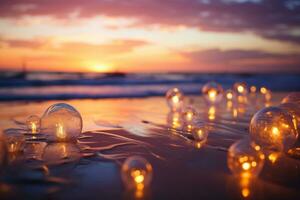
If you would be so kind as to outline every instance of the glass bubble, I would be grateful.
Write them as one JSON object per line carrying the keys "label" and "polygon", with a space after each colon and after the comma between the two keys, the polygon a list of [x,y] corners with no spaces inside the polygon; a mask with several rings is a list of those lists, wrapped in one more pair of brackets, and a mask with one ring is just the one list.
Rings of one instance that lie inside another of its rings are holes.
{"label": "glass bubble", "polygon": [[181,110],[184,104],[184,94],[177,88],[172,88],[167,91],[166,96],[167,103],[170,109],[174,111],[176,111]]}
{"label": "glass bubble", "polygon": [[300,105],[293,103],[284,103],[279,105],[279,108],[281,108],[289,113],[293,118],[293,122],[295,126],[297,129],[298,134],[299,134],[300,126]]}
{"label": "glass bubble", "polygon": [[198,113],[197,113],[196,109],[191,106],[187,106],[189,107],[184,108],[182,112],[182,118],[184,122],[188,122],[190,123],[194,120],[196,119]]}
{"label": "glass bubble", "polygon": [[206,142],[208,137],[209,131],[208,127],[203,124],[197,124],[197,125],[192,131],[192,135],[194,139],[195,147],[199,148],[203,146]]}
{"label": "glass bubble", "polygon": [[28,117],[26,122],[27,128],[29,132],[29,133],[34,134],[38,133],[40,129],[40,117],[36,116],[37,115],[33,115]]}
{"label": "glass bubble", "polygon": [[149,186],[150,183],[152,179],[152,167],[150,163],[145,159],[139,156],[133,156],[126,159],[122,166],[121,173],[123,182],[128,189],[138,189],[143,188]]}
{"label": "glass bubble", "polygon": [[210,104],[214,104],[218,103],[222,100],[223,94],[223,89],[221,85],[215,82],[207,82],[202,88],[202,93],[206,101]]}
{"label": "glass bubble", "polygon": [[248,93],[248,89],[246,84],[241,82],[238,82],[233,85],[233,90],[236,94],[241,95],[247,95]]}
{"label": "glass bubble", "polygon": [[281,103],[295,103],[299,105],[300,103],[300,92],[294,92],[289,94],[285,97],[284,97]]}
{"label": "glass bubble", "polygon": [[260,146],[257,145],[247,139],[243,139],[238,141],[231,145],[229,149],[228,150],[227,159],[227,163],[229,168],[234,175],[241,177],[253,177],[258,176],[263,167],[265,158],[264,154],[261,151]]}
{"label": "glass bubble", "polygon": [[62,103],[58,103],[51,106],[47,109],[42,117],[41,122],[41,132],[46,135],[47,140],[52,141],[76,141],[76,140],[81,133],[82,131],[82,119],[80,114],[75,108],[68,104]]}
{"label": "glass bubble", "polygon": [[250,124],[250,136],[253,141],[259,145],[264,149],[279,151],[286,151],[290,149],[295,143],[297,139],[298,135],[293,121],[293,117],[286,111],[278,107],[268,107],[263,109],[262,109],[255,114],[252,118]]}
{"label": "glass bubble", "polygon": [[25,136],[22,134],[18,132],[8,132],[4,134],[5,140],[5,141],[7,148],[8,152],[12,153],[16,153],[21,152],[24,150],[25,142]]}

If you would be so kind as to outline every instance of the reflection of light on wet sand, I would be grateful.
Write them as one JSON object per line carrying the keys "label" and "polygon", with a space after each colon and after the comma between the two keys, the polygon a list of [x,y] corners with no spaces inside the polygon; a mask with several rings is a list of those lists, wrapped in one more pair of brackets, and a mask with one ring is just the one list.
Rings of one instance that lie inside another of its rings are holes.
{"label": "reflection of light on wet sand", "polygon": [[249,197],[251,192],[250,189],[251,174],[247,172],[245,172],[240,178],[239,185],[240,183],[241,193],[242,197],[246,198]]}
{"label": "reflection of light on wet sand", "polygon": [[80,149],[75,145],[77,144],[69,143],[54,143],[50,144],[44,149],[43,158],[47,164],[52,165],[60,164],[68,162],[73,162],[79,160],[81,156],[80,153]]}
{"label": "reflection of light on wet sand", "polygon": [[209,107],[208,114],[208,119],[212,121],[215,120],[216,115],[215,117],[216,113],[216,108],[214,106],[210,106],[212,107]]}

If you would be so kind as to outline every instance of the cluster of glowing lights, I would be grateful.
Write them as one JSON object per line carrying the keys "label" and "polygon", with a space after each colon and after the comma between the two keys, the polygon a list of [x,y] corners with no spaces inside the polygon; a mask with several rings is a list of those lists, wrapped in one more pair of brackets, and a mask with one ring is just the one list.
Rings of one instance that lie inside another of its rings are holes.
{"label": "cluster of glowing lights", "polygon": [[206,83],[202,88],[202,93],[207,103],[211,104],[215,104],[219,103],[222,99],[223,95],[223,89],[221,85],[215,82],[208,82],[210,83]]}
{"label": "cluster of glowing lights", "polygon": [[139,156],[133,156],[128,158],[127,158],[123,164],[121,170],[121,174],[123,182],[127,189],[128,190],[133,192],[135,197],[138,198],[142,198],[144,195],[144,191],[150,184],[152,180],[152,175],[153,171],[152,166],[147,160]]}
{"label": "cluster of glowing lights", "polygon": [[234,175],[236,175],[240,177],[247,176],[257,176],[260,172],[261,171],[264,164],[265,157],[263,153],[261,151],[259,146],[247,140],[241,140],[231,145],[228,151],[228,166]]}
{"label": "cluster of glowing lights", "polygon": [[298,133],[294,124],[293,117],[289,113],[282,109],[278,107],[266,107],[255,114],[251,120],[250,125],[250,136],[252,140],[266,149],[274,150],[279,151],[286,151],[290,149],[296,142],[298,137]]}
{"label": "cluster of glowing lights", "polygon": [[184,104],[184,94],[177,88],[173,88],[169,90],[168,90],[166,94],[167,103],[169,107],[172,111],[178,111],[182,109]]}

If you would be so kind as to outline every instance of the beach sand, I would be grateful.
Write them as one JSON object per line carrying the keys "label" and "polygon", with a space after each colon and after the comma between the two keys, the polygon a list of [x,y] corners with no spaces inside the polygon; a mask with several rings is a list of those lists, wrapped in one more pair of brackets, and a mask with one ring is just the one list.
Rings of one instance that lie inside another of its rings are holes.
{"label": "beach sand", "polygon": [[[276,155],[276,159],[267,160],[260,176],[245,183],[232,175],[227,166],[227,149],[233,142],[248,136],[248,128],[251,117],[264,103],[252,104],[230,108],[224,102],[219,106],[212,108],[205,104],[201,97],[192,96],[187,99],[199,112],[199,121],[208,124],[210,131],[208,139],[205,143],[197,144],[185,133],[173,129],[170,120],[169,110],[163,97],[127,99],[69,100],[64,102],[72,105],[81,113],[83,120],[83,133],[77,144],[56,143],[48,144],[39,150],[42,161],[28,161],[25,155],[19,155],[11,159],[8,170],[4,174],[0,184],[0,199],[118,199],[122,198],[129,199],[133,198],[140,199],[279,199],[300,199],[300,160],[283,154]],[[131,155],[140,155],[147,159],[153,166],[153,179],[151,185],[139,193],[126,190],[121,179],[120,168],[124,160]],[[41,116],[48,106],[58,102],[54,101],[29,102],[17,101],[15,102],[0,102],[0,126],[2,130],[16,128],[29,116],[35,114]],[[287,93],[274,93],[271,105],[277,105]]]}

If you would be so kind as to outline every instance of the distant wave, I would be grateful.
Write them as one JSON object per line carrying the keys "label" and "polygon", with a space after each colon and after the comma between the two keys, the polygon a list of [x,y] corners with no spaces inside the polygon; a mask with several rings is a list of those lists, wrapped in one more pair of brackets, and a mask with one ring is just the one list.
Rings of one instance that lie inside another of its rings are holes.
{"label": "distant wave", "polygon": [[61,99],[88,98],[115,98],[138,97],[161,96],[165,94],[165,91],[172,87],[179,87],[187,94],[199,94],[201,86],[209,81],[215,81],[221,84],[226,89],[231,87],[235,82],[239,81],[246,82],[248,85],[265,86],[274,91],[300,91],[300,74],[260,74],[248,75],[226,74],[132,74],[116,76],[111,76],[83,75],[77,75],[61,74],[57,77],[52,74],[42,73],[44,74],[32,74],[26,78],[4,78],[0,80],[0,100],[4,101],[9,100],[38,100]]}

